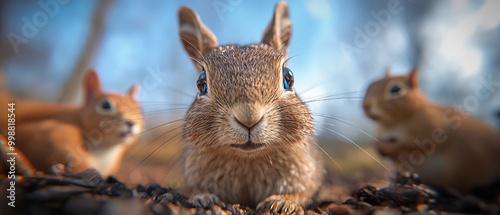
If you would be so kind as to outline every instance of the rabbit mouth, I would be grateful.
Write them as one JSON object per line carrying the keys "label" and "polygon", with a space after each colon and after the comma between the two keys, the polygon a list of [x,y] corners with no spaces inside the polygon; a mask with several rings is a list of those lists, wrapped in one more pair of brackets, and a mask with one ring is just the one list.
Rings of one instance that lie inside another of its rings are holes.
{"label": "rabbit mouth", "polygon": [[244,151],[253,151],[258,149],[264,147],[264,144],[258,143],[254,143],[250,141],[249,141],[244,144],[232,144],[229,146],[240,149]]}

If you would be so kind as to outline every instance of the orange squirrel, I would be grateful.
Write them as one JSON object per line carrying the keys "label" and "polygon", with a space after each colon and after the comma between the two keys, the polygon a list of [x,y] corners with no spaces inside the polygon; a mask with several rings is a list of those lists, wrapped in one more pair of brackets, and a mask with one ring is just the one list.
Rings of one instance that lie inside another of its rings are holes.
{"label": "orange squirrel", "polygon": [[84,105],[80,106],[61,104],[15,100],[6,96],[7,100],[14,101],[15,105],[16,135],[16,147],[23,152],[37,170],[48,171],[53,164],[57,163],[70,164],[73,172],[79,172],[91,167],[95,168],[102,174],[106,175],[114,171],[118,168],[121,158],[126,148],[135,141],[143,126],[143,120],[139,103],[134,98],[139,86],[132,87],[127,95],[108,93],[103,92],[97,72],[91,68],[84,80],[85,96]]}
{"label": "orange squirrel", "polygon": [[419,174],[423,183],[441,185],[454,188],[464,192],[470,191],[477,187],[486,186],[500,179],[500,133],[492,127],[478,120],[459,110],[432,102],[425,97],[418,85],[418,69],[414,68],[408,75],[391,76],[388,72],[385,77],[373,83],[368,87],[363,103],[363,108],[366,115],[376,122],[376,147],[381,154],[390,158],[398,167],[398,171],[407,170],[414,171]]}

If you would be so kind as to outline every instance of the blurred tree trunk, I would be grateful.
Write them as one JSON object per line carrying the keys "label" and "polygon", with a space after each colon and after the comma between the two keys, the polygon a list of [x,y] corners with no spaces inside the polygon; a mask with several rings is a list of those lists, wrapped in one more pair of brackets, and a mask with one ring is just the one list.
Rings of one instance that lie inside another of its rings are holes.
{"label": "blurred tree trunk", "polygon": [[58,100],[61,102],[68,102],[75,98],[81,88],[82,79],[96,51],[104,33],[104,24],[107,13],[110,7],[113,0],[103,0],[101,1],[97,1],[96,9],[92,17],[92,27],[90,31],[89,36],[85,44],[82,52],[79,58],[72,71],[70,78],[66,83],[63,88],[60,96]]}

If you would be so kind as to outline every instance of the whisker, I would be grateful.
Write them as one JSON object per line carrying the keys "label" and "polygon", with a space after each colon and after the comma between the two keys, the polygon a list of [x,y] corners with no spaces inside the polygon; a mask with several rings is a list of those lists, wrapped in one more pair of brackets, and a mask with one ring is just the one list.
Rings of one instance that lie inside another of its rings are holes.
{"label": "whisker", "polygon": [[354,125],[353,124],[341,119],[337,117],[332,116],[324,114],[320,114],[310,113],[314,116],[317,116],[329,119],[332,119],[350,126],[351,127],[362,133],[367,136],[373,140],[378,142],[379,140],[371,135],[367,132]]}
{"label": "whisker", "polygon": [[140,117],[129,118],[131,119],[129,120],[134,120],[141,119],[145,120],[149,117],[154,116],[152,115],[165,114],[167,113],[155,113],[153,114],[148,114],[140,115]]}
{"label": "whisker", "polygon": [[[160,181],[164,181],[171,173],[175,173],[175,169],[178,168],[179,165],[180,167],[183,161],[182,156],[181,158],[182,153],[177,153],[175,157],[170,157],[170,158],[175,161],[170,165],[169,164],[169,168],[164,168],[167,169],[167,170],[163,172],[161,178],[160,176]],[[181,170],[182,172],[182,167]]]}
{"label": "whisker", "polygon": [[[328,97],[341,96],[353,94],[361,93],[364,91],[350,91],[352,92],[347,92],[331,94],[315,95],[317,96],[308,97],[308,99],[313,99],[317,98]],[[318,87],[318,85],[317,85],[312,88]],[[302,93],[297,92],[298,95],[299,93],[299,95]]]}
{"label": "whisker", "polygon": [[307,104],[308,103],[319,102],[324,101],[341,100],[345,100],[360,101],[364,98],[361,97],[335,97],[331,98],[323,98],[307,100],[302,101]]}
{"label": "whisker", "polygon": [[[174,139],[175,138],[180,137],[182,135],[182,131],[177,133],[167,140],[158,146],[147,156],[131,171],[129,172],[131,173],[133,172],[149,158],[157,151],[162,148],[166,145],[167,145],[166,143]],[[169,132],[167,132],[161,135],[157,138],[155,140],[164,135]],[[175,130],[179,128],[182,128],[182,126],[179,127],[172,130],[171,131]]]}
{"label": "whisker", "polygon": [[[185,42],[187,42],[190,46],[191,44],[191,48],[195,49],[196,53],[197,51],[200,57],[201,56],[202,59],[200,59],[204,62],[207,62],[202,52],[188,40],[184,38],[182,36],[179,38]],[[196,59],[190,56],[191,60],[195,61],[196,62],[201,66],[203,67],[203,64],[199,61],[197,60],[199,59]]]}
{"label": "whisker", "polygon": [[183,121],[186,118],[179,118],[181,119],[177,119],[166,123],[162,123],[156,126],[151,127],[147,129],[142,129],[144,130],[140,133],[143,133],[148,132],[154,129],[165,126],[171,125],[177,122]]}
{"label": "whisker", "polygon": [[[303,113],[295,113],[290,115],[294,115],[311,114],[312,116],[316,116],[334,120],[341,122],[355,129],[368,137],[373,140],[379,142],[379,140],[371,135],[367,132],[353,124],[334,116],[324,114],[310,113],[305,112]],[[338,125],[329,123],[325,123],[327,124],[335,126],[339,126]]]}
{"label": "whisker", "polygon": [[[340,96],[354,94],[362,93],[365,91],[352,91],[350,92],[345,92],[341,93],[329,94],[318,95],[310,97],[306,97],[309,99],[316,98],[320,98],[326,96],[330,97],[335,96]],[[302,95],[308,93],[306,92],[311,90],[322,86],[324,84],[319,84],[307,89],[307,90],[299,92],[297,92],[297,94]]]}
{"label": "whisker", "polygon": [[[131,159],[138,153],[144,150],[150,144],[154,142],[161,137],[177,129],[182,128],[182,124],[181,126],[176,127],[171,130],[168,131],[160,135],[148,143],[147,143],[134,153],[125,159]],[[165,123],[167,124],[162,124],[148,129],[141,132],[141,134],[145,132],[147,132],[153,129],[163,126],[173,124],[171,123]]]}
{"label": "whisker", "polygon": [[168,111],[179,110],[187,110],[190,108],[170,108],[166,109],[156,110],[148,111],[143,113],[144,116],[148,116],[158,114],[164,113]]}
{"label": "whisker", "polygon": [[330,160],[332,160],[332,161],[340,170],[344,170],[343,169],[338,162],[333,159],[315,140],[314,142],[314,143],[323,153],[327,155]]}
{"label": "whisker", "polygon": [[323,128],[338,135],[353,144],[361,150],[366,154],[373,159],[388,171],[390,171],[390,169],[384,165],[384,164],[375,157],[368,152],[353,141],[346,136],[334,130],[323,126]]}
{"label": "whisker", "polygon": [[285,105],[280,107],[277,107],[277,110],[283,110],[291,107],[300,105],[305,104],[316,102],[326,101],[335,100],[350,100],[354,101],[363,100],[359,97],[337,97],[339,98],[335,98],[317,99],[307,100],[300,102],[298,102],[290,104]]}
{"label": "whisker", "polygon": [[181,103],[142,103],[141,107],[143,108],[141,109],[146,109],[151,108],[157,106],[164,106],[181,107],[189,107],[189,105]]}
{"label": "whisker", "polygon": [[345,97],[360,98],[364,98],[364,96],[349,95],[349,94],[358,93],[356,92],[353,92],[349,93],[342,93],[336,94],[324,95],[320,95],[306,98],[305,100],[317,99],[328,98],[334,98],[338,97],[340,98]]}
{"label": "whisker", "polygon": [[134,172],[140,166],[149,158],[154,154],[160,149],[167,145],[166,143],[167,143],[175,138],[180,137],[182,135],[182,131],[177,133],[167,140],[158,146],[150,153],[140,162],[137,165],[130,173]]}
{"label": "whisker", "polygon": [[288,61],[296,57],[303,55],[304,54],[298,54],[294,55],[290,57],[289,57],[284,61],[283,65],[285,65],[289,62]]}

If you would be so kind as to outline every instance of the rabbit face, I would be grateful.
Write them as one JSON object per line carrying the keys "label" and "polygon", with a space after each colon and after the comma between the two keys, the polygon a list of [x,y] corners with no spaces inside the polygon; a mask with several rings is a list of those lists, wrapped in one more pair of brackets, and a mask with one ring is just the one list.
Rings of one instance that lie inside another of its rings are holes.
{"label": "rabbit face", "polygon": [[[223,46],[212,51],[204,58],[205,62],[198,84],[199,94],[196,99],[186,117],[187,124],[185,134],[189,141],[195,145],[204,144],[198,147],[222,148],[230,150],[240,150],[250,153],[259,151],[265,148],[274,148],[289,147],[290,145],[284,143],[295,143],[312,133],[311,117],[305,104],[300,100],[291,87],[293,83],[293,73],[282,64],[285,60],[283,54],[270,48],[266,45],[251,45],[242,47],[232,46]],[[198,141],[203,139],[203,143]]]}

